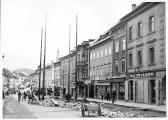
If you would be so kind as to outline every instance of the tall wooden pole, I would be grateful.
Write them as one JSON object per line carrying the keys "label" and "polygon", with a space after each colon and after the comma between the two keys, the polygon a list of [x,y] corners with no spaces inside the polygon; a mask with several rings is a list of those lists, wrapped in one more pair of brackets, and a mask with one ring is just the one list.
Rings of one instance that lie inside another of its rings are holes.
{"label": "tall wooden pole", "polygon": [[45,37],[44,41],[45,39],[44,44],[44,57],[43,70],[43,95],[42,100],[44,100],[45,90],[45,66],[46,52],[46,31],[47,19],[47,15],[46,15],[45,28]]}
{"label": "tall wooden pole", "polygon": [[77,26],[78,28],[77,24],[78,20],[77,22],[77,13],[76,16],[76,54],[75,67],[75,102],[77,99],[78,94],[77,96],[78,93],[77,90],[78,92],[77,88],[78,90],[77,86],[78,88],[77,81],[77,76],[78,72],[77,67],[77,38],[78,40],[77,36],[78,38],[77,33],[78,33],[77,29],[78,31]]}
{"label": "tall wooden pole", "polygon": [[42,52],[42,40],[43,32],[43,28],[41,28],[41,42],[40,55],[40,60],[39,73],[39,97],[38,95],[39,99],[40,102],[40,93],[41,89],[40,91],[41,87],[40,85],[41,81],[41,66]]}
{"label": "tall wooden pole", "polygon": [[68,70],[68,94],[70,94],[70,39],[71,35],[70,37],[71,31],[71,24],[69,24],[69,63],[68,67],[69,65]]}
{"label": "tall wooden pole", "polygon": [[64,68],[63,70],[63,74],[62,72],[63,78],[63,85],[62,94],[62,98],[64,98]]}

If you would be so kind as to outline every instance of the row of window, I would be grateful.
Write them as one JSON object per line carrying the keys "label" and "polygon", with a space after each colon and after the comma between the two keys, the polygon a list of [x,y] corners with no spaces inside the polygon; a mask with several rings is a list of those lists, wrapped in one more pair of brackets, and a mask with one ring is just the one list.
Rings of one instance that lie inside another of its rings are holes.
{"label": "row of window", "polygon": [[[150,47],[152,48],[149,48],[148,54],[149,58],[148,61],[149,59],[149,64],[154,64],[155,62],[155,51],[154,47]],[[142,51],[138,51],[137,54],[137,62],[138,66],[142,66],[143,62],[142,64],[143,56],[143,52]],[[131,52],[128,56],[129,63],[128,61],[128,63],[129,67],[133,67],[133,56]]]}
{"label": "row of window", "polygon": [[103,56],[111,55],[111,47],[107,47],[109,48],[105,48],[103,51],[103,49],[97,52],[91,54],[90,56],[90,60],[92,60],[96,59],[100,57],[105,57]]}
{"label": "row of window", "polygon": [[112,68],[111,63],[108,64],[95,67],[91,67],[90,70],[90,77],[95,76],[103,75],[107,75],[111,74],[112,70]]}
{"label": "row of window", "polygon": [[[103,67],[91,68],[90,71],[90,76],[95,76],[108,74],[112,73],[112,68],[111,64],[109,64]],[[125,58],[122,58],[121,61],[121,72],[125,72],[126,68]],[[120,72],[119,67],[119,60],[115,60],[115,65],[114,72]]]}
{"label": "row of window", "polygon": [[[149,33],[154,32],[155,23],[155,19],[154,16],[150,16],[152,17],[149,17],[149,23],[148,21],[149,25],[148,27],[149,29]],[[142,31],[143,23],[141,22],[140,21],[137,25],[137,37],[141,37],[142,35]],[[128,33],[129,31],[129,40],[132,40],[133,36],[133,27],[130,27]]]}
{"label": "row of window", "polygon": [[[126,39],[124,37],[121,42],[123,43],[121,43],[122,45],[122,50],[123,52],[126,48]],[[115,53],[119,52],[119,40],[116,40],[115,43]]]}

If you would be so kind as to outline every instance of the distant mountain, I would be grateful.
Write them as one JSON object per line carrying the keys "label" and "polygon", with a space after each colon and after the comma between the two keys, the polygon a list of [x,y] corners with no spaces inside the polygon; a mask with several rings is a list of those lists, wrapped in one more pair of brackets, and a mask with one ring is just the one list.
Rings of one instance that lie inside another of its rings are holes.
{"label": "distant mountain", "polygon": [[33,70],[28,68],[22,68],[14,70],[16,73],[23,73],[23,72],[29,75],[30,74],[36,71]]}

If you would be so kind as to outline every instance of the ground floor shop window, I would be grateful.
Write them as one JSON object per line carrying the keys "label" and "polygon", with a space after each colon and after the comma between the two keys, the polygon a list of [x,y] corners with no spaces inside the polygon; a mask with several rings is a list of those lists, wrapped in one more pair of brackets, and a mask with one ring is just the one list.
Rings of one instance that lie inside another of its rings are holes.
{"label": "ground floor shop window", "polygon": [[119,83],[119,98],[120,100],[124,100],[125,95],[125,91],[124,93],[125,89],[124,83]]}
{"label": "ground floor shop window", "polygon": [[161,100],[162,103],[160,104],[166,104],[166,76],[164,76],[161,83],[160,94],[161,92],[160,98],[162,101]]}
{"label": "ground floor shop window", "polygon": [[129,97],[132,102],[133,100],[133,81],[129,81]]}
{"label": "ground floor shop window", "polygon": [[155,80],[150,80],[150,84],[149,82],[150,86],[149,94],[150,96],[150,103],[156,103],[156,87]]}

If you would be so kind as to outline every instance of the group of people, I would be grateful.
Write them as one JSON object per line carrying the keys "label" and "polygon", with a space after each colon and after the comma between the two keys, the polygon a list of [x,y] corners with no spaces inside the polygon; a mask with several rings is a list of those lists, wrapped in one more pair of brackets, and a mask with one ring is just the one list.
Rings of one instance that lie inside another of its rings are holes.
{"label": "group of people", "polygon": [[[106,92],[105,94],[101,94],[101,98],[103,101],[104,97],[107,101],[110,101],[110,92]],[[116,90],[112,90],[111,97],[113,105],[115,100],[116,102]]]}
{"label": "group of people", "polygon": [[18,102],[22,101],[26,101],[28,98],[28,104],[31,102],[33,102],[34,95],[33,94],[33,90],[25,90],[27,91],[23,90],[18,90],[17,92],[18,98]]}

